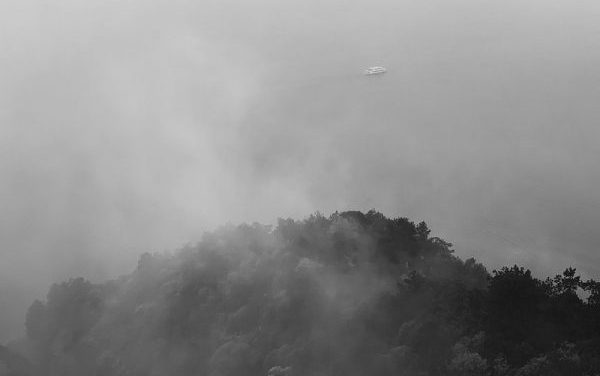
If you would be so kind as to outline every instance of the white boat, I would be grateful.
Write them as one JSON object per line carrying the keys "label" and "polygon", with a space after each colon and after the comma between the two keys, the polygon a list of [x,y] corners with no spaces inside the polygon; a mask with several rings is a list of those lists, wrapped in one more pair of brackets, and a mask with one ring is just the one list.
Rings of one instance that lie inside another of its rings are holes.
{"label": "white boat", "polygon": [[382,74],[387,72],[386,68],[379,66],[373,66],[375,67],[370,67],[365,70],[364,73],[366,75],[375,75]]}

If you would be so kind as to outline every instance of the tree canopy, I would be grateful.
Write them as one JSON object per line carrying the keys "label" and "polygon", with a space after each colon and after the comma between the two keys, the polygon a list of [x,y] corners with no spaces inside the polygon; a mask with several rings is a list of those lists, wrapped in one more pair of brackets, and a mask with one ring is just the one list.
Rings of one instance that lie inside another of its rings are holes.
{"label": "tree canopy", "polygon": [[542,281],[520,266],[504,267],[490,273],[474,259],[462,260],[453,254],[452,244],[433,235],[425,222],[416,224],[406,218],[388,218],[376,211],[348,211],[326,217],[317,213],[303,220],[281,219],[275,227],[256,224],[224,227],[205,235],[199,243],[170,254],[143,254],[135,272],[98,285],[77,277],[51,287],[45,301],[34,301],[26,315],[27,340],[0,353],[0,375],[104,375],[316,376],[333,375],[517,375],[594,375],[600,373],[600,283],[593,280],[583,281],[574,268],[568,268],[560,275]]}

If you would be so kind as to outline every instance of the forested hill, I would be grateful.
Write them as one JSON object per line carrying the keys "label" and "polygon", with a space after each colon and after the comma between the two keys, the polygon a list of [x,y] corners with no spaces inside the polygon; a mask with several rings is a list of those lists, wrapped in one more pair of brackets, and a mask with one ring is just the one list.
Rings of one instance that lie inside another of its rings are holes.
{"label": "forested hill", "polygon": [[142,254],[135,272],[104,284],[93,284],[79,277],[51,286],[45,302],[35,301],[26,316],[27,338],[0,349],[0,375],[94,376],[216,376],[491,375],[560,375],[600,375],[600,283],[581,280],[572,268],[551,279],[538,280],[528,271],[515,266],[490,273],[472,258],[464,261],[453,255],[452,244],[431,235],[426,223],[416,224],[405,218],[387,218],[377,211],[336,213],[327,218],[318,214],[301,221],[282,219],[275,228],[257,224],[225,227],[205,235],[200,243],[169,254]]}

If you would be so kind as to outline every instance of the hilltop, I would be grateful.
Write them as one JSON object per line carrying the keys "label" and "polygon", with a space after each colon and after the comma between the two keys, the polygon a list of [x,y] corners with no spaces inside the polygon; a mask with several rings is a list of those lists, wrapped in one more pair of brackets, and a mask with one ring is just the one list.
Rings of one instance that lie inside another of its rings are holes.
{"label": "hilltop", "polygon": [[600,372],[599,340],[600,336],[600,283],[582,280],[571,267],[561,275],[541,281],[533,277],[528,270],[515,266],[490,273],[474,259],[462,260],[454,255],[452,244],[433,235],[425,222],[416,224],[406,218],[388,218],[378,212],[351,211],[324,216],[317,213],[303,220],[280,219],[276,227],[258,224],[226,226],[204,235],[200,242],[171,253],[142,255],[134,272],[98,285],[77,277],[51,287],[45,301],[35,301],[28,310],[26,320],[27,338],[0,349],[0,375],[93,375],[102,376],[149,375],[270,376],[367,375],[592,375]]}

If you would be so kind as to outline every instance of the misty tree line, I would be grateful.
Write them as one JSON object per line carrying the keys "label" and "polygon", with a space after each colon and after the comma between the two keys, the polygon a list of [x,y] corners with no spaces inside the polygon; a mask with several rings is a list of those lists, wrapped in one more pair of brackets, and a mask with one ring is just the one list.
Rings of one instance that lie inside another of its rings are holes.
{"label": "misty tree line", "polygon": [[45,302],[35,301],[26,314],[27,338],[0,348],[0,375],[81,375],[114,376],[170,375],[227,376],[440,375],[459,376],[600,375],[600,283],[593,280],[583,281],[572,267],[560,275],[540,281],[528,270],[515,266],[489,272],[472,258],[464,261],[453,255],[452,244],[433,236],[425,222],[416,224],[405,218],[387,218],[377,211],[335,213],[328,218],[317,213],[302,221],[281,219],[275,228],[258,224],[225,227],[204,236],[201,242],[170,254],[143,254],[134,273],[98,285],[77,277],[51,287]]}

